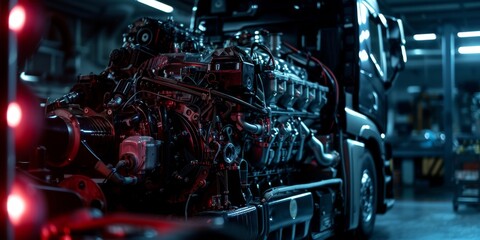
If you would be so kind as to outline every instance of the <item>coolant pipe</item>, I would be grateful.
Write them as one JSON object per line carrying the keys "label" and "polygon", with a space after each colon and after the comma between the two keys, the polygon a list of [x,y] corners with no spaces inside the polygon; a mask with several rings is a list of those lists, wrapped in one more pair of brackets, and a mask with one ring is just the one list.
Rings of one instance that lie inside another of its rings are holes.
{"label": "coolant pipe", "polygon": [[57,108],[67,107],[70,104],[79,102],[82,97],[81,93],[76,91],[72,91],[63,96],[51,103],[47,105],[46,109],[48,112],[52,111]]}
{"label": "coolant pipe", "polygon": [[274,162],[275,164],[279,164],[281,160],[282,150],[285,139],[285,136],[281,137],[283,138],[280,138],[278,146],[274,156],[275,158]]}
{"label": "coolant pipe", "polygon": [[261,134],[264,130],[263,126],[259,124],[252,124],[245,121],[245,117],[244,114],[240,113],[238,113],[237,116],[237,123],[245,130],[251,133],[256,134]]}
{"label": "coolant pipe", "polygon": [[125,96],[127,96],[130,91],[132,85],[132,81],[131,79],[125,80],[121,79],[118,83],[113,91],[113,93],[114,97],[107,103],[107,107],[116,109],[116,108],[120,107],[123,102]]}
{"label": "coolant pipe", "polygon": [[328,186],[331,185],[340,185],[340,189],[341,188],[343,183],[342,179],[338,178],[334,178],[332,179],[324,180],[316,182],[303,184],[294,185],[290,186],[276,187],[268,190],[264,193],[264,197],[267,201],[276,195],[282,193],[298,190],[305,190]]}
{"label": "coolant pipe", "polygon": [[322,142],[319,139],[312,135],[312,136],[308,142],[308,145],[312,150],[319,164],[326,167],[333,166],[337,164],[339,160],[339,155],[336,151],[332,151],[332,153],[327,153],[324,151],[324,147]]}
{"label": "coolant pipe", "polygon": [[107,103],[107,107],[110,108],[117,109],[121,105],[123,101],[123,97],[121,95],[117,95],[115,96]]}
{"label": "coolant pipe", "polygon": [[307,126],[306,126],[301,120],[299,125],[300,127],[298,133],[301,139],[300,140],[300,144],[299,149],[297,153],[296,160],[298,162],[302,160],[303,158],[303,154],[305,142],[306,138],[310,135],[311,132]]}
{"label": "coolant pipe", "polygon": [[323,143],[317,138],[313,135],[312,131],[302,122],[300,122],[300,127],[301,125],[300,131],[302,134],[306,134],[308,137],[308,141],[307,143],[314,153],[316,159],[319,164],[325,167],[333,166],[337,164],[339,160],[340,156],[339,155],[336,151],[332,151],[332,153],[326,153],[325,150]]}
{"label": "coolant pipe", "polygon": [[266,154],[265,161],[267,161],[267,165],[269,165],[271,164],[270,153],[271,148],[276,139],[278,135],[278,130],[275,128],[272,129],[271,139],[269,144],[266,150]]}
{"label": "coolant pipe", "polygon": [[295,141],[299,134],[297,130],[296,129],[292,129],[293,133],[291,134],[292,136],[291,144],[290,144],[288,152],[286,156],[287,156],[287,162],[291,157],[291,156],[293,149]]}

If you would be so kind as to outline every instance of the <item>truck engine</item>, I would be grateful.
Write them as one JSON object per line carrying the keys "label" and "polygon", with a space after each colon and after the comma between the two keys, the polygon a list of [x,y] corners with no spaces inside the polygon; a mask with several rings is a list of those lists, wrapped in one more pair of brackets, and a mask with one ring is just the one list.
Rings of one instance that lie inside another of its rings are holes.
{"label": "truck engine", "polygon": [[[69,93],[47,105],[44,135],[36,154],[36,164],[45,166],[50,170],[41,177],[57,186],[76,192],[85,207],[94,207],[106,212],[122,211],[152,213],[187,218],[198,216],[223,216],[226,220],[250,226],[249,236],[253,238],[296,224],[303,224],[303,231],[297,226],[297,235],[306,236],[314,212],[313,198],[332,203],[338,197],[334,189],[324,188],[315,196],[305,190],[331,185],[342,185],[334,167],[339,163],[339,155],[330,145],[330,135],[320,135],[321,130],[330,129],[333,124],[321,121],[323,113],[331,115],[338,99],[338,87],[332,72],[317,59],[302,53],[281,39],[281,33],[271,33],[264,29],[246,30],[232,35],[220,46],[205,42],[201,35],[192,33],[170,19],[163,21],[142,17],[130,25],[128,32],[124,34],[122,47],[111,52],[108,66],[99,74],[82,75]],[[322,222],[317,224],[318,231],[333,227],[334,208],[322,213]],[[277,214],[278,218],[271,220],[269,224],[259,222],[258,214]],[[326,106],[330,106],[328,114],[321,110]],[[266,202],[270,206],[261,208]]]}

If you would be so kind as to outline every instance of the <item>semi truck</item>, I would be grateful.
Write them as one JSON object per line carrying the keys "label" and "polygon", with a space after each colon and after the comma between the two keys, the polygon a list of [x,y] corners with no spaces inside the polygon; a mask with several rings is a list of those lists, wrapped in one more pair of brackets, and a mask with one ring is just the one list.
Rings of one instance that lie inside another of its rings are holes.
{"label": "semi truck", "polygon": [[[44,239],[88,236],[107,237],[152,236],[161,238],[162,228],[152,216],[163,217],[170,221],[185,220],[196,225],[234,226],[241,234],[241,239],[324,239],[345,235],[360,239],[368,238],[373,232],[376,215],[386,213],[394,204],[391,158],[391,148],[385,138],[387,121],[387,93],[406,61],[402,20],[382,14],[376,0],[316,0],[256,1],[198,0],[193,7],[190,27],[170,19],[162,20],[146,17],[135,20],[123,35],[122,46],[112,50],[103,72],[80,76],[67,94],[46,105],[42,138],[28,161],[20,160],[17,167],[20,175],[26,176],[45,197],[47,220],[41,231]],[[74,212],[80,209],[93,209],[97,215],[88,217]],[[185,229],[193,225],[170,223],[163,226]],[[118,217],[121,213],[136,214],[131,217]]]}

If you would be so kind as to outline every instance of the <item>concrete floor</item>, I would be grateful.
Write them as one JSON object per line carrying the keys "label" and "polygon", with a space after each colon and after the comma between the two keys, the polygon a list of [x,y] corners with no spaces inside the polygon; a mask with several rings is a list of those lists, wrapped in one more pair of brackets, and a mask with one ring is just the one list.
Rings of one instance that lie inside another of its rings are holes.
{"label": "concrete floor", "polygon": [[445,187],[437,187],[433,188],[426,186],[417,186],[415,187],[403,187],[397,198],[394,208],[384,215],[377,215],[374,234],[371,240],[413,240],[418,239],[425,240],[462,239],[480,239],[480,208],[472,206],[460,205],[458,212],[454,212],[452,203],[453,195],[453,190]]}

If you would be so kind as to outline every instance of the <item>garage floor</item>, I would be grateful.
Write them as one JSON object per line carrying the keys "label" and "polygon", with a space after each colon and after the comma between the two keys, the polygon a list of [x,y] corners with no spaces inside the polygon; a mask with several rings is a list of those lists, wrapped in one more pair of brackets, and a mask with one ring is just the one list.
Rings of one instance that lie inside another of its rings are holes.
{"label": "garage floor", "polygon": [[453,194],[453,190],[443,187],[415,186],[417,187],[404,187],[398,194],[394,208],[384,215],[377,215],[375,230],[372,240],[401,240],[406,239],[410,240],[417,239],[425,240],[462,239],[480,239],[480,208],[472,206],[460,205],[458,213],[454,213],[452,202]]}

